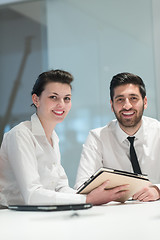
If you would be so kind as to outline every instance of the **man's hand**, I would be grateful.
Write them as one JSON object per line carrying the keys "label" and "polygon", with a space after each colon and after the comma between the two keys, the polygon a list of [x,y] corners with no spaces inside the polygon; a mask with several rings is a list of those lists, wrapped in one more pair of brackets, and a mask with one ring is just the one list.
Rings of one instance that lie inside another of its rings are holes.
{"label": "man's hand", "polygon": [[109,181],[105,181],[104,183],[95,189],[90,192],[87,196],[86,201],[88,203],[92,203],[94,205],[98,205],[105,204],[111,201],[115,201],[119,199],[120,198],[125,195],[128,190],[128,186],[130,185],[123,185],[107,190],[105,189]]}
{"label": "man's hand", "polygon": [[158,187],[153,185],[151,186],[149,186],[144,188],[140,191],[133,195],[133,200],[137,200],[145,202],[150,201],[154,201],[160,199],[160,191]]}

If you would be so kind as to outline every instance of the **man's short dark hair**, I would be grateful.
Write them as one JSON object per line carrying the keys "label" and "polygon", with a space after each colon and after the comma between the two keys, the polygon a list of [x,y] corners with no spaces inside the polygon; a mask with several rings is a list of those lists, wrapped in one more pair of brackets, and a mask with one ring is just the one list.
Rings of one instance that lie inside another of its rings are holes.
{"label": "man's short dark hair", "polygon": [[141,92],[142,99],[144,99],[146,95],[146,90],[145,85],[142,79],[137,75],[131,73],[125,72],[121,73],[120,73],[114,76],[113,77],[110,83],[110,97],[113,102],[114,93],[114,89],[119,86],[129,84],[133,84],[139,86],[140,94]]}

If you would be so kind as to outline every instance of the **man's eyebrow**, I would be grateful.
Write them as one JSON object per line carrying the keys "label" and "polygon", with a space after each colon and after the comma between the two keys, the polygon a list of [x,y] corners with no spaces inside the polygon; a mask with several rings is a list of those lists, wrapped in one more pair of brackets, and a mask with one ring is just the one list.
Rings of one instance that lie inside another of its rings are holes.
{"label": "man's eyebrow", "polygon": [[[116,98],[115,99],[119,98],[120,97],[126,97],[123,95],[118,95],[114,97]],[[139,97],[139,95],[137,94],[129,94],[129,96],[135,96]]]}
{"label": "man's eyebrow", "polygon": [[114,97],[116,99],[120,97],[124,97],[124,95],[118,95]]}

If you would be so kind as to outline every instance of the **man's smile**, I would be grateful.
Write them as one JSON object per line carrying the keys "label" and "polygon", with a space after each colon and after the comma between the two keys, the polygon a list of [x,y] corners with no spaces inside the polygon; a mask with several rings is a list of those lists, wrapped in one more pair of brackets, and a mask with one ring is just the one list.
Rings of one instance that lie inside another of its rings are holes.
{"label": "man's smile", "polygon": [[122,111],[121,113],[123,117],[128,118],[133,117],[135,115],[135,111]]}

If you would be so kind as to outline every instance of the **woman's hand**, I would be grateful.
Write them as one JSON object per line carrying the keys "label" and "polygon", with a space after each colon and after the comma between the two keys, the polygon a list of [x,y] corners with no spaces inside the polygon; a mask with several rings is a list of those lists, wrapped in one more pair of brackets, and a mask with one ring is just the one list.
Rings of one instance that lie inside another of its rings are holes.
{"label": "woman's hand", "polygon": [[88,203],[92,203],[94,205],[98,205],[105,204],[111,201],[115,201],[119,199],[125,195],[128,190],[127,187],[130,185],[123,185],[110,189],[105,189],[107,185],[109,182],[109,180],[106,181],[98,187],[90,192],[87,196],[86,201]]}

